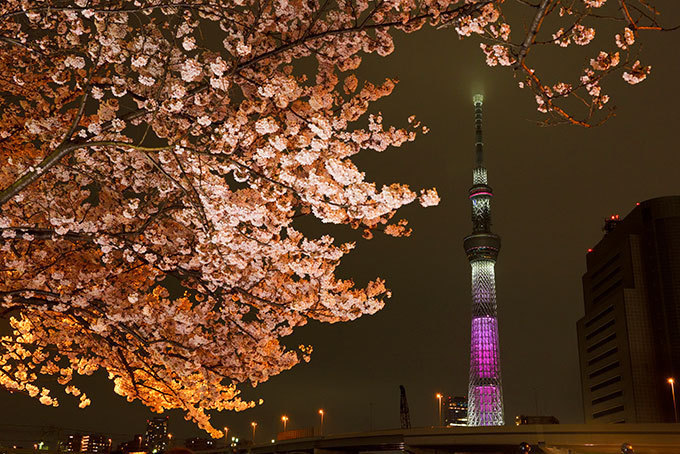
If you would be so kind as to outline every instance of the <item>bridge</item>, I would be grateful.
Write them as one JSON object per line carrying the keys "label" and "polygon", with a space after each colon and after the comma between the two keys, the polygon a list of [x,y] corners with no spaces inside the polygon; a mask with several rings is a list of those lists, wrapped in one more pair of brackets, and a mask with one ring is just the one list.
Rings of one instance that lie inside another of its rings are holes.
{"label": "bridge", "polygon": [[629,444],[635,454],[680,454],[680,424],[623,424],[589,425],[556,424],[552,425],[531,425],[488,427],[439,427],[390,430],[322,436],[278,441],[271,443],[254,445],[240,450],[241,454],[395,454],[399,453],[416,454],[491,453],[516,454],[521,452],[520,445],[525,442],[530,445],[532,453],[564,454],[594,454],[622,453],[622,445]]}

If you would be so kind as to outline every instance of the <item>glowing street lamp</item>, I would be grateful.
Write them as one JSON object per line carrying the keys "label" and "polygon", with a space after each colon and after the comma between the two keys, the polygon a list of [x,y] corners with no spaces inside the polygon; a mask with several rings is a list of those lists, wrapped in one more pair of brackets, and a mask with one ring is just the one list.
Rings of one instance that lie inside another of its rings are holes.
{"label": "glowing street lamp", "polygon": [[320,428],[320,434],[323,435],[324,413],[325,414],[323,409],[319,409],[318,412],[318,413],[320,416],[321,423]]}
{"label": "glowing street lamp", "polygon": [[442,397],[443,397],[441,393],[438,393],[434,396],[437,398],[438,402],[438,423],[440,427],[442,424]]}
{"label": "glowing street lamp", "polygon": [[228,437],[227,439],[228,435],[229,428],[226,425],[224,428],[224,432],[225,446],[228,446],[229,444]]}
{"label": "glowing street lamp", "polygon": [[253,421],[254,422],[251,422],[252,430],[252,434],[253,444],[255,441],[255,433],[257,425],[257,423]]}
{"label": "glowing street lamp", "polygon": [[673,404],[674,412],[675,422],[678,423],[678,415],[677,406],[674,389],[674,378],[668,378],[667,381],[670,384],[671,388]]}
{"label": "glowing street lamp", "polygon": [[281,420],[283,424],[283,430],[285,433],[286,429],[287,423],[289,419],[287,416],[283,415],[281,418]]}

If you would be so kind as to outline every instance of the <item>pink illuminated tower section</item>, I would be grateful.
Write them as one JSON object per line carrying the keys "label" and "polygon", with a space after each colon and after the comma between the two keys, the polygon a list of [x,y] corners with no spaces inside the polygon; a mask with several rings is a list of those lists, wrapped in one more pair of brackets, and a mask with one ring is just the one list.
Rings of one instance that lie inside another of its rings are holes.
{"label": "pink illuminated tower section", "polygon": [[499,350],[497,311],[494,268],[500,247],[500,237],[491,232],[491,199],[493,194],[487,180],[487,172],[483,162],[482,119],[483,95],[475,95],[473,99],[475,111],[476,151],[476,165],[473,171],[473,184],[469,191],[472,208],[473,233],[464,239],[464,247],[471,266],[472,284],[472,311],[470,357],[470,369],[468,399],[468,426],[495,426],[504,424],[503,402]]}

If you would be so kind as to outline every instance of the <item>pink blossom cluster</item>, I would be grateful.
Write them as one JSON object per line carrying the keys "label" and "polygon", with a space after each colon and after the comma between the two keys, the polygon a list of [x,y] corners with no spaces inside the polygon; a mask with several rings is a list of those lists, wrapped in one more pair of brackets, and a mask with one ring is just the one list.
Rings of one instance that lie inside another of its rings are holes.
{"label": "pink blossom cluster", "polygon": [[[159,412],[177,408],[214,436],[223,435],[209,423],[211,410],[243,410],[257,404],[239,398],[239,384],[254,386],[310,357],[311,347],[287,348],[281,340],[310,320],[329,322],[348,321],[380,310],[391,293],[380,278],[359,286],[335,275],[336,266],[355,244],[336,244],[331,236],[307,237],[294,227],[300,215],[395,236],[408,236],[407,221],[391,221],[397,209],[418,199],[423,206],[435,206],[440,199],[433,188],[419,194],[404,184],[375,185],[350,159],[363,150],[383,151],[413,141],[421,125],[413,120],[406,129],[385,125],[379,113],[368,114],[372,103],[391,93],[397,83],[388,79],[378,85],[343,72],[357,68],[363,53],[389,54],[394,47],[389,31],[396,19],[413,30],[423,25],[408,24],[415,11],[411,3],[345,4],[324,11],[320,4],[278,2],[263,13],[256,2],[189,1],[176,6],[149,0],[135,2],[83,0],[68,8],[50,0],[11,0],[0,6],[0,14],[13,18],[0,24],[0,31],[23,45],[0,44],[0,63],[16,82],[11,86],[0,85],[0,96],[16,100],[16,108],[1,112],[0,181],[3,189],[29,174],[36,180],[4,202],[0,222],[0,311],[10,319],[14,333],[0,340],[0,387],[28,394],[47,406],[60,404],[52,389],[37,384],[49,375],[84,407],[91,399],[74,386],[71,378],[106,369],[115,392]],[[452,18],[464,12],[479,24],[488,21],[493,12],[488,6],[456,6],[457,0],[427,5],[429,16]],[[355,30],[355,22],[366,8],[373,8],[373,31]],[[293,62],[315,57],[318,68],[304,75],[293,71]],[[206,40],[200,26],[207,23],[222,35]],[[167,283],[180,283],[186,294],[170,295]],[[64,149],[65,157],[50,161],[47,157]]]}
{"label": "pink blossom cluster", "polygon": [[[632,84],[638,83],[646,78],[650,69],[635,61],[638,33],[642,30],[665,30],[658,19],[659,13],[652,2],[641,0],[622,0],[618,2],[608,2],[604,0],[584,0],[569,2],[547,0],[527,7],[535,9],[535,15],[527,33],[521,44],[503,43],[516,60],[511,65],[523,75],[517,85],[533,92],[540,112],[549,114],[546,124],[569,123],[588,127],[606,121],[613,113],[612,107],[599,114],[611,98],[602,91],[603,83],[611,74],[620,71],[624,80]],[[554,72],[549,65],[544,69],[529,63],[531,50],[538,44],[555,44],[562,48],[568,48],[573,43],[579,46],[605,45],[608,32],[616,46],[612,49],[599,49],[595,58],[588,56],[586,51],[573,46],[569,49],[572,53],[581,52],[588,63],[574,82],[550,82]],[[623,33],[613,33],[610,27],[596,25],[611,19],[624,22]],[[492,46],[484,45],[482,49],[487,57],[487,62],[492,65],[498,64]],[[571,97],[577,97],[581,103],[566,101]],[[585,108],[578,114],[577,104]],[[488,37],[497,37],[491,32]]]}
{"label": "pink blossom cluster", "polygon": [[644,80],[651,71],[651,66],[645,66],[641,64],[639,60],[636,60],[630,69],[624,72],[622,76],[625,81],[632,85],[636,84]]}
{"label": "pink blossom cluster", "polygon": [[[246,384],[255,386],[311,357],[311,346],[286,347],[284,339],[310,320],[332,323],[351,320],[380,310],[391,295],[382,278],[359,284],[335,275],[342,258],[356,247],[355,243],[337,244],[332,237],[303,235],[297,221],[307,215],[323,223],[346,224],[369,238],[378,233],[407,237],[411,232],[407,220],[394,218],[399,208],[416,201],[427,208],[441,201],[435,189],[413,189],[402,183],[375,184],[352,159],[358,154],[400,148],[428,130],[412,117],[404,128],[388,125],[372,105],[395,90],[396,80],[368,81],[357,70],[366,54],[388,55],[394,50],[393,30],[413,32],[427,24],[449,28],[460,37],[478,36],[488,65],[511,66],[522,79],[519,85],[532,91],[540,111],[583,125],[557,103],[579,89],[590,94],[590,111],[608,102],[599,85],[605,74],[625,68],[624,79],[633,84],[644,80],[651,68],[628,61],[639,24],[631,23],[613,40],[620,50],[601,51],[581,75],[580,83],[544,82],[528,61],[536,44],[589,45],[595,36],[593,8],[608,9],[613,2],[589,0],[565,3],[557,0],[524,5],[527,21],[514,43],[499,0],[288,1],[228,0],[72,0],[6,0],[0,3],[0,70],[0,97],[5,107],[0,116],[0,309],[13,331],[0,339],[0,386],[56,407],[60,398],[44,379],[49,377],[84,408],[91,399],[73,384],[74,377],[106,370],[116,393],[159,412],[178,408],[214,437],[225,435],[210,423],[210,412],[248,409],[259,402],[242,400],[239,389]],[[546,16],[555,14],[556,30],[542,30]],[[167,289],[179,286],[184,294],[171,294]]]}

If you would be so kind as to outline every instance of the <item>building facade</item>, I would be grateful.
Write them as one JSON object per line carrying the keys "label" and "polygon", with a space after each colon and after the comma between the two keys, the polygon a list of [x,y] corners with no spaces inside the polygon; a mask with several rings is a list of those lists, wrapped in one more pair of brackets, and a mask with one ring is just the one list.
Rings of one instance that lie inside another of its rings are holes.
{"label": "building facade", "polygon": [[111,439],[103,435],[97,434],[70,434],[62,444],[62,451],[69,453],[108,454],[111,450]]}
{"label": "building facade", "polygon": [[444,424],[447,426],[468,426],[468,398],[465,396],[448,396],[445,401],[444,406],[445,413]]}
{"label": "building facade", "polygon": [[165,451],[169,444],[168,427],[168,416],[164,417],[155,417],[147,421],[147,427],[145,437],[145,443],[149,453],[154,454]]}
{"label": "building facade", "polygon": [[673,398],[668,378],[680,379],[680,195],[653,199],[640,203],[623,219],[613,216],[605,222],[605,237],[586,255],[587,270],[583,277],[583,288],[585,315],[577,324],[584,415],[586,423],[655,423],[675,421]]}
{"label": "building facade", "polygon": [[468,426],[492,426],[504,424],[503,398],[500,365],[495,277],[495,265],[500,247],[500,237],[491,232],[491,208],[492,188],[488,185],[487,174],[483,159],[482,120],[482,111],[483,97],[477,94],[473,99],[475,110],[475,123],[476,141],[475,146],[476,166],[473,170],[473,185],[468,192],[472,207],[473,233],[464,239],[464,248],[471,266],[472,286],[472,307],[469,384],[468,395]]}

